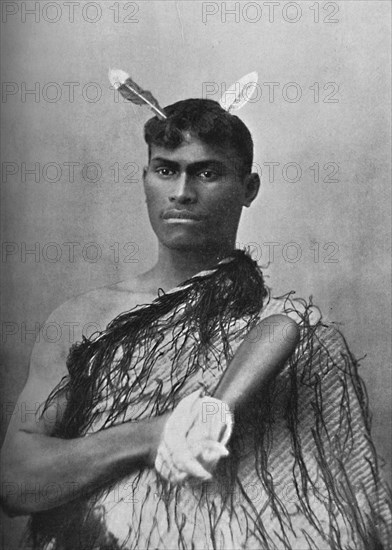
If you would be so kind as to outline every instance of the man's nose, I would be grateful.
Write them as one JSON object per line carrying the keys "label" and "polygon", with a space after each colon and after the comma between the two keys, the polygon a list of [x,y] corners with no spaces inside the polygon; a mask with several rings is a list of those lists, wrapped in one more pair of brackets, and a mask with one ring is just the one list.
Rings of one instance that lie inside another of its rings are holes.
{"label": "man's nose", "polygon": [[173,202],[177,202],[183,204],[194,203],[196,200],[196,194],[192,180],[189,174],[181,174],[176,180],[170,193],[169,199]]}

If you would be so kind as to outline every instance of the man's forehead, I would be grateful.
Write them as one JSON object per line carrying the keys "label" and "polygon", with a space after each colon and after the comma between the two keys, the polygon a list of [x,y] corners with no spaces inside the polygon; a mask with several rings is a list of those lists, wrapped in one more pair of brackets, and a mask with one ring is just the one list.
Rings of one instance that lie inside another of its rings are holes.
{"label": "man's forehead", "polygon": [[150,161],[157,159],[166,159],[174,162],[185,163],[197,163],[205,161],[213,161],[232,166],[233,162],[238,163],[236,152],[230,149],[206,143],[196,138],[192,137],[183,141],[179,146],[174,149],[152,144],[150,148]]}

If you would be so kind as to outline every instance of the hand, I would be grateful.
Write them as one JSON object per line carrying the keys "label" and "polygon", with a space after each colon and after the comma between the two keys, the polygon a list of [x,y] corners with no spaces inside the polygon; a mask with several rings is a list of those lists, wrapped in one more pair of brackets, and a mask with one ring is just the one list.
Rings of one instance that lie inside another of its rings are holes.
{"label": "hand", "polygon": [[226,445],[232,433],[233,420],[226,404],[219,400],[212,397],[200,397],[202,391],[198,390],[181,400],[165,424],[162,440],[158,448],[155,464],[155,468],[161,476],[173,484],[183,483],[187,478],[192,477],[202,481],[206,481],[212,478],[212,473],[220,458],[229,454]]}

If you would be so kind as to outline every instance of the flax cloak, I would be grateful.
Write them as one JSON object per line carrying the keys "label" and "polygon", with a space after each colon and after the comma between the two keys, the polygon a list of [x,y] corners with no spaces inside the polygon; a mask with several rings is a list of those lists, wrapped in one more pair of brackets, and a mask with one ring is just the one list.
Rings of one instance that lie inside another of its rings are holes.
{"label": "flax cloak", "polygon": [[202,272],[169,293],[161,293],[154,302],[122,314],[111,323],[105,332],[74,347],[68,359],[69,375],[49,399],[48,404],[61,392],[67,392],[69,406],[55,435],[68,438],[85,436],[119,423],[149,418],[170,410],[185,396],[200,387],[212,394],[235,351],[250,329],[261,319],[275,313],[287,313],[299,323],[301,336],[297,349],[262,400],[256,395],[236,422],[228,459],[221,460],[213,482],[173,488],[162,481],[154,470],[145,468],[92,495],[87,495],[57,509],[33,515],[31,528],[33,548],[49,550],[213,549],[286,550],[324,549],[341,550],[383,550],[391,539],[391,497],[379,473],[377,456],[371,440],[369,414],[365,388],[358,373],[358,364],[337,328],[325,324],[312,305],[288,295],[278,298],[269,298],[260,269],[246,254],[238,251],[209,272]]}

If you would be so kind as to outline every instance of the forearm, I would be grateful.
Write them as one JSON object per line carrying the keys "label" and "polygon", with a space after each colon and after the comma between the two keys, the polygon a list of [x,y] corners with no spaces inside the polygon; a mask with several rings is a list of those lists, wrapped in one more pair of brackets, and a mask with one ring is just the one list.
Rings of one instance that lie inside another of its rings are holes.
{"label": "forearm", "polygon": [[222,377],[214,393],[214,397],[223,401],[233,411],[249,403],[250,399],[255,392],[262,392],[266,390],[270,381],[275,377],[283,366],[288,357],[292,354],[299,339],[299,330],[295,322],[284,315],[273,315],[264,319],[255,327],[250,332],[239,347],[232,361]]}
{"label": "forearm", "polygon": [[212,397],[200,398],[197,391],[183,399],[177,406],[167,424],[163,436],[164,444],[160,446],[155,466],[159,473],[170,482],[176,484],[181,483],[190,476],[203,481],[210,479],[217,462],[229,453],[226,446],[231,434],[233,424],[232,417],[227,411],[234,413],[249,402],[254,393],[266,391],[270,382],[279,372],[287,359],[294,350],[299,338],[299,330],[295,322],[284,315],[273,315],[264,319],[249,332],[246,339],[242,342],[222,377]]}
{"label": "forearm", "polygon": [[153,464],[157,447],[165,417],[122,424],[85,437],[69,440],[60,439],[37,433],[22,431],[17,433],[2,458],[2,498],[5,509],[11,515],[27,514],[59,506],[125,475],[137,468]]}

